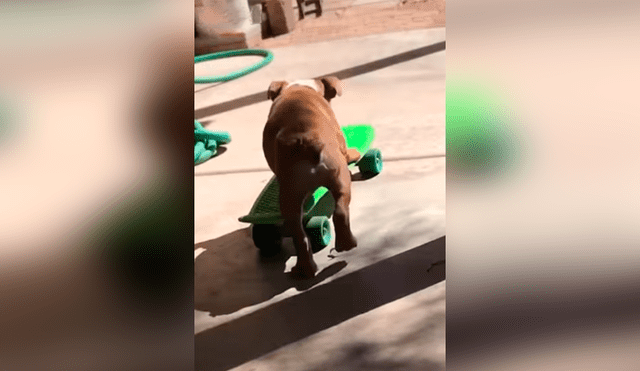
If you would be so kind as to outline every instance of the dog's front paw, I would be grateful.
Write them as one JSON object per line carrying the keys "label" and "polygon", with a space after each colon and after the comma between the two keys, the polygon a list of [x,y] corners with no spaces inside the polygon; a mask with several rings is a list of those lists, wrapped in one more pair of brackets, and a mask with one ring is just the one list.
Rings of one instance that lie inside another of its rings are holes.
{"label": "dog's front paw", "polygon": [[312,261],[312,262],[303,263],[299,262],[292,268],[291,273],[295,278],[307,279],[315,277],[315,273],[316,273],[318,269],[316,263]]}

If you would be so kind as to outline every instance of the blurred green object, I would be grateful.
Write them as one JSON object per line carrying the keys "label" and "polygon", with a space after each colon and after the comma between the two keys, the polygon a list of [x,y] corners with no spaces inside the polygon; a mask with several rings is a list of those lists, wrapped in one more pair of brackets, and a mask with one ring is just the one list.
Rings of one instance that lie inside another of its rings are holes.
{"label": "blurred green object", "polygon": [[516,149],[507,118],[503,103],[485,86],[469,81],[447,81],[446,112],[446,137],[447,175],[455,179],[466,178],[477,180],[492,178],[506,170],[513,162]]}

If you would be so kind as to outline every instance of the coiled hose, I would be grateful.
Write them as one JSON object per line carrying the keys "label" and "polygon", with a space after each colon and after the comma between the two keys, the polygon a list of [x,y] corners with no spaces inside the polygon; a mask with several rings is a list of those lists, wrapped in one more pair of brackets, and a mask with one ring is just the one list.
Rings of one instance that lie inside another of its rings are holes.
{"label": "coiled hose", "polygon": [[[241,77],[257,70],[269,64],[273,59],[273,55],[270,51],[259,49],[241,49],[207,54],[195,57],[195,63],[236,56],[256,55],[265,57],[260,62],[240,70],[225,75],[205,77],[195,77],[195,84],[203,84],[229,81]],[[228,144],[231,140],[229,133],[220,131],[211,131],[204,129],[200,122],[194,120],[195,126],[194,166],[202,163],[213,157],[217,152],[217,147],[222,144]]]}

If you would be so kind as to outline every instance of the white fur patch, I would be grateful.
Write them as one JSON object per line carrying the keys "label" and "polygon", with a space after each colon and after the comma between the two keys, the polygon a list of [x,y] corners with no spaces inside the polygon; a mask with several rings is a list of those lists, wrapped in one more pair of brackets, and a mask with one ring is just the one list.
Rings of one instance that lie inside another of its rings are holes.
{"label": "white fur patch", "polygon": [[295,85],[302,86],[306,86],[311,88],[320,93],[321,91],[320,86],[319,86],[317,81],[312,79],[308,79],[310,80],[299,80],[292,82],[287,85],[287,87]]}

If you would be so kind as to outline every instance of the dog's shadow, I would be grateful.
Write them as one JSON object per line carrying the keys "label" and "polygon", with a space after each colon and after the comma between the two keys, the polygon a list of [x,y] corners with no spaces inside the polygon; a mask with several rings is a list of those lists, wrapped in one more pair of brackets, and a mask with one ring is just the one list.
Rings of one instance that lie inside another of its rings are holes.
{"label": "dog's shadow", "polygon": [[195,250],[204,249],[195,259],[194,268],[194,309],[209,312],[212,317],[235,312],[243,308],[264,302],[294,287],[299,291],[307,290],[337,273],[346,267],[347,263],[343,261],[336,262],[319,271],[313,279],[302,280],[291,276],[290,272],[285,272],[289,258],[295,259],[292,246],[286,239],[282,251],[275,256],[267,258],[261,256],[251,239],[250,228],[244,228],[214,239],[195,245]]}

